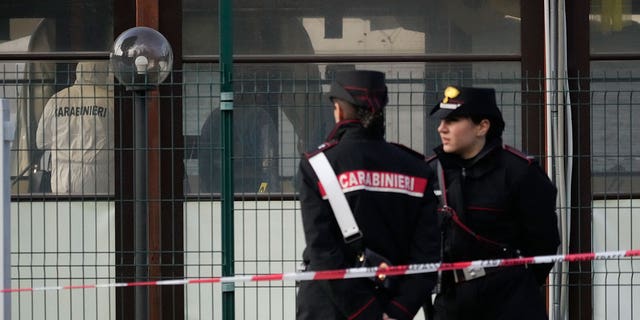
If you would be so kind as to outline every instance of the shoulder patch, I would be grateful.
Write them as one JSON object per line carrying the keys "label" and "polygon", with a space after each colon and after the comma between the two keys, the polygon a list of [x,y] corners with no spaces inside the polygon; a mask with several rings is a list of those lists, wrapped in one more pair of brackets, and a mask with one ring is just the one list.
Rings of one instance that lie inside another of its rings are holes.
{"label": "shoulder patch", "polygon": [[307,159],[319,153],[319,152],[323,152],[333,147],[338,144],[338,140],[332,140],[323,143],[319,145],[316,149],[308,152],[305,152],[304,155]]}
{"label": "shoulder patch", "polygon": [[504,150],[509,152],[522,159],[527,161],[529,165],[533,163],[535,159],[533,157],[526,154],[510,146],[505,144],[503,147]]}
{"label": "shoulder patch", "polygon": [[417,158],[424,160],[425,158],[425,156],[421,153],[410,148],[404,145],[398,143],[390,142],[392,145],[396,146],[412,155]]}

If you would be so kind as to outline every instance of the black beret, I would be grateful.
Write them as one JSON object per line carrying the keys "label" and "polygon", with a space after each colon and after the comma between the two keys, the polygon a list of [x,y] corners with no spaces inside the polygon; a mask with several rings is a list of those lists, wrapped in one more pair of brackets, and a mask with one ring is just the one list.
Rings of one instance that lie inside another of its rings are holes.
{"label": "black beret", "polygon": [[383,109],[388,102],[387,88],[385,82],[385,77],[384,73],[376,71],[357,70],[351,71],[342,71],[336,72],[330,89],[329,96],[330,99],[336,98],[341,99],[357,106],[370,108],[372,112]]}

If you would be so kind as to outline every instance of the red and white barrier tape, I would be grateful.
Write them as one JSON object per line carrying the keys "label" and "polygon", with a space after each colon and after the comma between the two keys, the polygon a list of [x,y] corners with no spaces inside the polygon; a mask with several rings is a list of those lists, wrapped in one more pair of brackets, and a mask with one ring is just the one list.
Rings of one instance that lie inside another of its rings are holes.
{"label": "red and white barrier tape", "polygon": [[447,263],[431,263],[393,266],[383,269],[377,267],[365,268],[356,268],[321,271],[312,271],[259,275],[247,275],[224,277],[189,279],[182,279],[151,281],[120,283],[90,284],[79,285],[21,288],[8,288],[0,290],[1,293],[48,291],[103,288],[147,286],[164,286],[194,284],[276,281],[302,281],[348,279],[371,277],[382,275],[387,276],[392,276],[425,273],[440,271],[462,269],[469,267],[499,267],[529,264],[541,264],[561,262],[570,262],[614,259],[619,258],[640,256],[640,249],[638,250],[616,251],[593,253],[584,253],[561,255],[553,255],[504,259],[481,260]]}

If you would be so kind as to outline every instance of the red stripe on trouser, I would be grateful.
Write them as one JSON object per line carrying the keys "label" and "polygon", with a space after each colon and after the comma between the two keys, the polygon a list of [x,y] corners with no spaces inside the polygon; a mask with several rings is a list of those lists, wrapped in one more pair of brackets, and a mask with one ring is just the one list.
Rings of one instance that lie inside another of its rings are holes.
{"label": "red stripe on trouser", "polygon": [[350,320],[357,318],[359,315],[375,301],[375,298],[371,298],[366,304],[353,314],[347,318]]}

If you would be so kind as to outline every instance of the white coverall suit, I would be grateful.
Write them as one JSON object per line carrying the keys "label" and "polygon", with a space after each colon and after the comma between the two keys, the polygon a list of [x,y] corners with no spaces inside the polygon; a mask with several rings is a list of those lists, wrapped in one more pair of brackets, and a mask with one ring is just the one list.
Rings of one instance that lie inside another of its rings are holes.
{"label": "white coverall suit", "polygon": [[104,62],[79,62],[76,71],[76,81],[71,87],[61,90],[49,99],[45,106],[37,128],[36,143],[38,148],[51,150],[51,187],[53,193],[92,194],[114,193],[114,132],[113,95],[109,88],[108,65]]}

